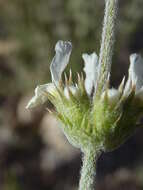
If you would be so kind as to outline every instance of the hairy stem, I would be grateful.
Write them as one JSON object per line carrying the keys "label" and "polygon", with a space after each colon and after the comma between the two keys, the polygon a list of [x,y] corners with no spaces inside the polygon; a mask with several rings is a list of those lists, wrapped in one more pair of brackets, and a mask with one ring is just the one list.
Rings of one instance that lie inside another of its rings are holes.
{"label": "hairy stem", "polygon": [[97,154],[93,151],[88,150],[84,155],[83,160],[83,166],[81,172],[81,176],[79,186],[79,190],[94,190],[95,184],[96,167],[96,162],[99,156],[99,153]]}
{"label": "hairy stem", "polygon": [[99,60],[98,80],[97,89],[98,94],[100,95],[105,88],[106,85],[110,74],[112,59],[113,48],[115,32],[115,27],[117,15],[118,4],[118,0],[105,0],[106,4],[105,9],[104,21],[103,26],[102,38],[100,51]]}

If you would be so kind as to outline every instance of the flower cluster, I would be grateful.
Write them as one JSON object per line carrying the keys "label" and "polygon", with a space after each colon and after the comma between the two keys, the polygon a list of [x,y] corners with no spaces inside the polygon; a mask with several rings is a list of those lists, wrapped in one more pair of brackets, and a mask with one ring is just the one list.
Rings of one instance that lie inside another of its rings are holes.
{"label": "flower cluster", "polygon": [[51,63],[50,69],[52,78],[52,83],[41,85],[36,88],[34,97],[30,101],[27,106],[27,108],[32,108],[44,103],[48,100],[52,102],[56,109],[55,115],[61,122],[61,127],[69,141],[75,146],[82,149],[83,152],[89,147],[93,149],[98,149],[106,151],[110,151],[116,148],[123,143],[126,139],[132,135],[137,127],[136,123],[139,121],[140,117],[143,113],[143,60],[139,54],[132,54],[130,57],[129,75],[126,83],[124,78],[118,88],[119,89],[109,88],[109,77],[105,84],[104,91],[100,94],[98,93],[99,75],[98,77],[99,71],[98,57],[95,53],[89,54],[83,54],[82,57],[85,63],[84,70],[86,76],[85,80],[82,74],[78,76],[78,81],[75,85],[72,80],[72,74],[70,70],[69,78],[65,77],[65,81],[62,83],[62,74],[69,61],[72,48],[71,42],[58,41],[55,47],[55,51],[56,53]]}

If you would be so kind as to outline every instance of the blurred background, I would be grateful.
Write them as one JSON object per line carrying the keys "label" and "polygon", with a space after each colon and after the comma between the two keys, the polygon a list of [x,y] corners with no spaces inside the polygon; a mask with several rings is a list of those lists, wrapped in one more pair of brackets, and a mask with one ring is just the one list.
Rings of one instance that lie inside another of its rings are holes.
{"label": "blurred background", "polygon": [[[44,106],[39,107],[31,111],[25,109],[26,104],[34,94],[34,88],[39,84],[43,84],[50,81],[49,65],[54,53],[54,47],[57,40],[70,40],[73,44],[73,51],[67,71],[71,68],[73,72],[74,78],[76,81],[76,71],[81,72],[83,68],[83,61],[81,56],[84,52],[91,53],[95,51],[99,54],[104,7],[104,0],[78,0],[74,1],[70,0],[0,0],[0,190],[77,190],[81,164],[81,155],[79,151],[71,146],[59,129],[58,123],[53,116],[48,113]],[[103,153],[98,161],[97,168],[97,190],[139,190],[143,189],[143,129],[139,129],[136,134],[117,150],[111,153]],[[143,0],[120,0],[119,19],[117,23],[116,43],[113,60],[111,85],[117,87],[121,81],[122,77],[127,74],[129,65],[129,55],[135,52],[143,54]],[[52,109],[52,105],[47,105]]]}

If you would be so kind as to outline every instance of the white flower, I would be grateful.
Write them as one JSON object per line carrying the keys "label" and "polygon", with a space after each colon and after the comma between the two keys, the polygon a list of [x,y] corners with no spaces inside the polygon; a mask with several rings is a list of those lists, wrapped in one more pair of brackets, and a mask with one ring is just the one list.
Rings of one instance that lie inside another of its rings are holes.
{"label": "white flower", "polygon": [[90,55],[86,54],[84,54],[82,56],[83,60],[84,58],[85,65],[84,70],[86,75],[85,84],[85,88],[89,96],[90,95],[91,95],[93,88],[95,89],[96,87],[97,78],[98,72],[97,74],[98,68],[98,57],[95,52]]}
{"label": "white flower", "polygon": [[[119,90],[117,90],[114,88],[110,89],[107,91],[107,93],[108,101],[110,105],[113,105],[117,103],[120,97],[120,93]],[[106,95],[106,92],[104,91],[101,96],[101,98],[103,101]]]}
{"label": "white flower", "polygon": [[41,104],[45,103],[48,99],[47,93],[53,94],[56,93],[56,85],[58,85],[61,78],[62,73],[67,65],[69,61],[70,56],[72,49],[72,44],[69,42],[58,41],[55,47],[55,51],[56,53],[51,63],[50,69],[52,78],[52,83],[50,83],[38,86],[35,90],[35,95],[30,101],[26,107],[27,108],[32,108]]}
{"label": "white flower", "polygon": [[[71,98],[70,97],[69,95],[69,90],[70,90],[74,96],[76,93],[78,88],[72,85],[73,86],[65,87],[64,90],[64,94],[67,99]],[[70,89],[68,90],[68,87]]]}
{"label": "white flower", "polygon": [[[32,108],[41,104],[45,103],[48,99],[47,93],[50,93],[52,95],[56,95],[56,89],[58,86],[61,79],[62,74],[67,65],[69,61],[72,49],[72,45],[71,42],[65,41],[58,41],[55,47],[55,51],[56,53],[51,63],[50,68],[51,75],[52,79],[52,83],[50,83],[38,86],[35,90],[35,94],[33,98],[31,99],[26,108]],[[143,60],[140,55],[136,54],[132,54],[130,57],[129,77],[124,89],[124,96],[127,96],[131,91],[133,86],[135,86],[136,92],[136,97],[140,97],[139,98],[143,97]],[[98,72],[99,70],[98,57],[95,52],[91,54],[83,54],[82,57],[84,61],[85,64],[84,69],[86,76],[84,84],[86,92],[90,98],[93,92],[96,93],[97,82]],[[113,88],[111,89],[107,89],[107,94],[109,103],[113,105],[113,104],[117,103],[119,99],[121,94],[120,89],[117,90]],[[77,85],[72,85],[70,86],[65,86],[64,89],[64,94],[67,99],[69,99],[69,89],[73,95],[75,95],[78,89]],[[101,98],[102,100],[105,96],[105,92],[106,91],[102,92]],[[124,84],[124,79],[123,82]]]}
{"label": "white flower", "polygon": [[[55,51],[56,53],[51,63],[50,68],[51,75],[52,79],[52,83],[42,85],[38,86],[35,90],[35,94],[26,107],[27,108],[32,108],[41,104],[45,103],[48,99],[47,93],[54,94],[56,93],[56,86],[58,86],[61,78],[61,76],[69,61],[71,52],[72,50],[72,46],[71,42],[65,41],[58,41],[55,47]],[[84,69],[86,76],[85,83],[85,87],[86,91],[89,96],[91,95],[93,89],[95,89],[97,80],[98,55],[97,57],[96,53],[92,53],[91,55],[85,54],[82,55],[83,59],[84,59],[85,65]],[[75,96],[77,89],[78,89],[76,85],[72,85],[67,88],[67,86],[65,86],[64,93],[66,98],[68,99],[69,97],[69,93],[68,88]]]}
{"label": "white flower", "polygon": [[[143,100],[143,58],[138,54],[135,53],[130,55],[130,64],[128,73],[129,73],[128,79],[124,89],[123,91],[124,97],[127,97],[129,95],[133,88],[135,88],[135,97],[140,99]],[[108,99],[110,104],[112,104],[116,103],[119,100],[121,93],[119,88],[118,90],[113,88],[112,89],[108,89],[107,92]],[[104,91],[101,96],[102,99],[104,99],[106,93]],[[122,88],[124,85],[124,78],[121,84]]]}
{"label": "white flower", "polygon": [[[135,93],[137,97],[138,93],[139,93],[141,97],[141,90],[142,92],[141,88],[143,87],[143,61],[142,57],[138,54],[135,53],[130,55],[130,63],[128,80],[125,87],[124,94],[125,95],[129,94],[129,93],[132,89],[132,87],[135,87]],[[143,96],[143,93],[142,94]]]}
{"label": "white flower", "polygon": [[131,78],[132,84],[135,84],[136,88],[136,92],[138,92],[143,85],[143,60],[141,56],[137,54],[132,54],[130,57],[130,61],[129,76],[130,80]]}
{"label": "white flower", "polygon": [[130,57],[130,64],[129,73],[129,77],[128,82],[129,80],[131,84],[134,85],[135,85],[135,97],[138,98],[143,101],[143,58],[138,54],[132,54]]}
{"label": "white flower", "polygon": [[55,47],[56,54],[53,59],[51,63],[50,68],[52,78],[52,82],[56,84],[58,84],[61,78],[61,76],[69,61],[69,60],[71,53],[72,49],[72,45],[71,42],[65,41],[66,42],[60,41],[58,41]]}
{"label": "white flower", "polygon": [[[139,98],[143,100],[143,60],[141,56],[141,55],[135,53],[130,55],[130,64],[128,73],[129,73],[128,79],[126,84],[125,87],[124,92],[124,96],[128,96],[128,95],[132,90],[133,86],[135,89],[135,97]],[[115,99],[118,100],[120,96],[120,94],[119,90],[111,89],[110,89],[108,93],[109,98],[108,96],[110,102],[115,102]],[[124,84],[124,79],[123,82]]]}
{"label": "white flower", "polygon": [[48,97],[47,96],[47,92],[51,92],[49,93],[54,94],[56,89],[55,85],[53,83],[49,83],[49,84],[40,85],[36,87],[35,92],[35,96],[33,96],[33,97],[29,102],[26,107],[27,109],[36,107],[37,106],[41,104],[43,104],[47,101]]}

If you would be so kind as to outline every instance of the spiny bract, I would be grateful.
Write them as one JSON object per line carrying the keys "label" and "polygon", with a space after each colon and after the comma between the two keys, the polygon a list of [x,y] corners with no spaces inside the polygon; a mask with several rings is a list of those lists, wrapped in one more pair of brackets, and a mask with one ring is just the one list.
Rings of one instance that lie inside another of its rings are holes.
{"label": "spiny bract", "polygon": [[71,70],[68,80],[65,74],[65,85],[62,81],[61,76],[69,61],[72,48],[71,42],[58,41],[55,47],[56,54],[53,59],[50,67],[52,79],[52,83],[50,83],[38,86],[35,90],[35,96],[30,101],[27,106],[28,109],[44,103],[49,99],[56,109],[54,113],[61,122],[61,127],[69,141],[75,146],[82,149],[83,152],[90,147],[90,149],[99,149],[105,151],[111,151],[119,146],[132,135],[137,127],[136,123],[139,121],[140,117],[143,113],[143,60],[140,55],[134,54],[130,55],[130,61],[129,76],[127,81],[125,84],[125,77],[122,81],[118,89],[109,89],[109,78],[105,83],[105,87],[101,94],[98,93],[98,85],[101,81],[98,81],[99,66],[98,61],[98,57],[95,52],[90,55],[86,54],[83,54],[83,58],[85,63],[84,71],[86,75],[85,80],[82,74],[78,76],[78,81],[75,85],[72,80],[72,75]]}

